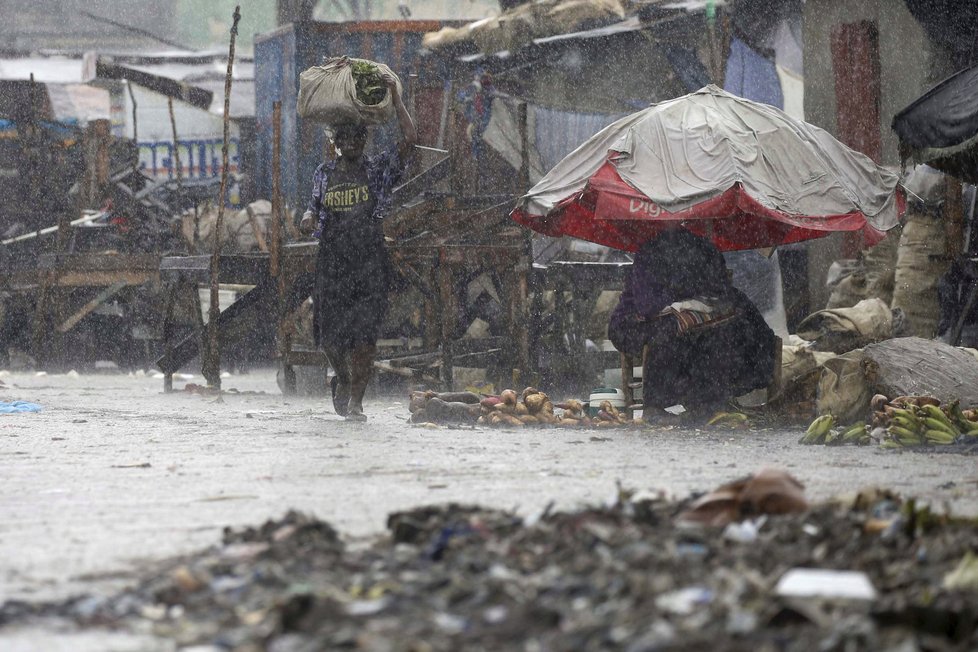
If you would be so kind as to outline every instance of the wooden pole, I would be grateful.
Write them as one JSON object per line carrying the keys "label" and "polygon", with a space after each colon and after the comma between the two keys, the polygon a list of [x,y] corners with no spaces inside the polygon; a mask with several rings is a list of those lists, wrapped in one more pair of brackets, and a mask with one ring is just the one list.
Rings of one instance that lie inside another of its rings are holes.
{"label": "wooden pole", "polygon": [[134,93],[132,89],[132,82],[127,81],[126,85],[132,105],[133,135],[133,139],[138,148],[138,134],[137,111],[137,104]]}
{"label": "wooden pole", "polygon": [[168,98],[168,108],[173,141],[174,155],[175,172],[178,190],[178,194],[182,194],[182,165],[179,152],[179,144],[172,98]]}
{"label": "wooden pole", "polygon": [[[182,174],[182,164],[179,152],[179,143],[173,103],[173,99],[168,97],[168,109],[172,133],[174,153],[174,162],[175,166],[178,196],[181,206],[183,197]],[[196,254],[199,250],[199,222],[200,216],[198,207],[194,205],[194,226],[191,247],[191,252]],[[135,132],[135,100],[133,96],[132,98],[134,105],[133,111],[134,127]],[[131,85],[130,83],[130,94],[132,97]]]}
{"label": "wooden pole", "polygon": [[945,182],[944,223],[946,238],[946,257],[949,263],[955,260],[965,252],[965,211],[962,196],[962,186],[961,181],[946,174]]}
{"label": "wooden pole", "polygon": [[706,16],[708,28],[708,37],[710,68],[710,75],[714,84],[722,85],[722,81],[720,78],[720,70],[722,65],[720,61],[720,46],[718,40],[716,28],[717,8],[714,0],[707,0],[706,9]]}
{"label": "wooden pole", "polygon": [[[513,272],[512,282],[508,284],[509,302],[509,325],[511,341],[515,347],[512,381],[516,387],[522,378],[527,378],[530,371],[530,356],[529,325],[526,308],[529,291],[528,273],[530,268],[529,259],[525,256],[520,259]],[[531,187],[530,170],[530,160],[528,120],[528,107],[524,101],[518,107],[518,124],[521,152],[521,164],[519,172],[519,183],[518,194],[525,193]],[[524,251],[528,253],[531,249],[529,230],[523,228],[522,241]]]}
{"label": "wooden pole", "polygon": [[273,159],[272,178],[272,203],[270,255],[270,272],[272,276],[278,278],[280,271],[280,253],[282,233],[281,226],[281,200],[280,189],[281,177],[280,173],[281,163],[281,101],[273,101],[273,148],[272,155]]}
{"label": "wooden pole", "polygon": [[523,102],[518,105],[518,125],[520,141],[521,157],[521,162],[518,177],[518,182],[520,186],[518,190],[519,195],[525,192],[530,188],[530,170],[529,145],[528,122],[528,110],[527,103]]}
{"label": "wooden pole", "polygon": [[292,340],[292,329],[289,323],[288,302],[288,284],[283,266],[283,209],[281,195],[281,102],[276,100],[273,104],[273,134],[272,207],[271,241],[270,252],[270,274],[277,279],[278,347],[283,377],[283,394],[293,396],[296,392],[296,375],[290,360]]}
{"label": "wooden pole", "polygon": [[202,372],[209,385],[220,390],[220,353],[218,323],[220,313],[219,298],[220,242],[225,209],[228,180],[230,128],[229,124],[230,102],[236,36],[241,15],[239,5],[235,7],[230,35],[229,55],[225,83],[225,91],[223,121],[222,169],[217,219],[215,224],[214,245],[210,263],[210,304],[208,313],[206,358],[204,362]]}
{"label": "wooden pole", "polygon": [[453,391],[453,346],[456,323],[456,305],[454,293],[452,262],[450,262],[444,249],[439,249],[439,263],[437,273],[441,315],[440,316],[440,341],[442,356],[441,379],[445,391]]}
{"label": "wooden pole", "polygon": [[[57,280],[58,268],[61,263],[62,248],[65,236],[61,218],[59,216],[57,233],[55,262],[50,270],[44,273],[36,300],[31,345],[33,355],[37,363],[42,366],[50,356],[48,350],[46,339],[50,332],[48,328],[48,301],[52,286]],[[38,115],[38,89],[33,71],[29,77],[30,82],[29,93],[30,111],[25,129],[32,140],[36,138]],[[42,187],[35,165],[31,164],[29,169],[31,194],[27,198],[31,206],[36,206],[37,192]],[[77,201],[82,201],[83,192],[79,192]]]}

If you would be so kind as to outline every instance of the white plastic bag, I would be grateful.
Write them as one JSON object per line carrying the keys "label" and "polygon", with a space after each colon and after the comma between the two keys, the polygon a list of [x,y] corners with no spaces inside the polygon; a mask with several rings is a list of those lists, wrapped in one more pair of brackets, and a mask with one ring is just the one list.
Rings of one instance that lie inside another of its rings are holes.
{"label": "white plastic bag", "polygon": [[[362,60],[345,57],[330,58],[321,66],[314,66],[301,73],[297,107],[299,117],[331,124],[350,123],[379,124],[387,122],[396,115],[390,92],[378,104],[370,105],[361,102],[356,96],[356,85],[352,71],[352,63]],[[369,62],[379,68],[380,72],[394,74],[389,67],[381,63]],[[397,80],[397,87],[400,94],[402,88],[400,80],[394,75]]]}

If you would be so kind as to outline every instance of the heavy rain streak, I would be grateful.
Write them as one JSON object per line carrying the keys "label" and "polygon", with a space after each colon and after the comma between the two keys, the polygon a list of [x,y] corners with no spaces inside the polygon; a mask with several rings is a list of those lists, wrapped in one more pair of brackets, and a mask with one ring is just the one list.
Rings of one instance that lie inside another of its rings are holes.
{"label": "heavy rain streak", "polygon": [[739,650],[916,652],[978,650],[978,227],[978,0],[29,0],[0,0],[0,515],[0,649],[7,651],[170,652]]}

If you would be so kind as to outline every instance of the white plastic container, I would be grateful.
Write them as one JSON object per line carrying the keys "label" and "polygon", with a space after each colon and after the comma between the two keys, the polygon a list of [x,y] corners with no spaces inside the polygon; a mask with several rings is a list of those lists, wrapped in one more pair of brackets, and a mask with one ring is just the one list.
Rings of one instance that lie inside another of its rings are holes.
{"label": "white plastic container", "polygon": [[588,413],[592,417],[597,415],[601,403],[606,400],[610,402],[612,406],[622,411],[626,406],[625,395],[621,389],[609,387],[595,388],[590,395]]}

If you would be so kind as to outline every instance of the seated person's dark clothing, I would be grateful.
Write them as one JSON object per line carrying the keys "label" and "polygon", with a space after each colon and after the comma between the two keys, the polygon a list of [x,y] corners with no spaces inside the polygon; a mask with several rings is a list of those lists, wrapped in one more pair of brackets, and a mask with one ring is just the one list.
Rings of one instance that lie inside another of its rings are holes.
{"label": "seated person's dark clothing", "polygon": [[681,404],[688,409],[706,408],[770,384],[773,376],[775,337],[758,310],[731,282],[722,255],[710,242],[683,229],[664,232],[646,243],[637,253],[618,305],[609,322],[609,337],[619,351],[641,357],[645,345],[649,346],[643,370],[643,400],[647,411]]}

